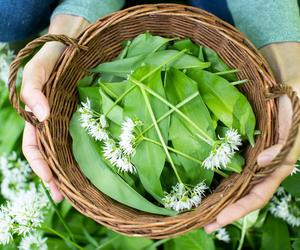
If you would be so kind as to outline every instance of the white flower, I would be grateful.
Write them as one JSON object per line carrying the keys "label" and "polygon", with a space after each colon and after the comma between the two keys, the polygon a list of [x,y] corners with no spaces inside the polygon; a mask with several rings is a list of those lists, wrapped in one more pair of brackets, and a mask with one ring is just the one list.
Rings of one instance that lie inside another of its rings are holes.
{"label": "white flower", "polygon": [[48,248],[46,243],[47,239],[48,238],[43,238],[41,234],[35,231],[36,232],[31,233],[24,237],[22,239],[18,248],[20,249],[18,250],[47,250]]}
{"label": "white flower", "polygon": [[121,172],[125,172],[134,173],[136,172],[136,170],[134,166],[131,162],[129,157],[123,154],[122,150],[119,148],[118,147],[116,143],[113,139],[110,139],[106,141],[105,140],[103,150],[104,156],[112,165],[117,167]]}
{"label": "white flower", "polygon": [[5,245],[9,243],[12,239],[12,235],[13,221],[9,214],[8,213],[7,209],[4,207],[0,207],[0,245]]}
{"label": "white flower", "polygon": [[7,45],[3,46],[1,46],[0,53],[0,81],[2,81],[6,84],[8,84],[8,80],[10,63],[11,63],[14,58],[14,54],[13,51],[9,50]]}
{"label": "white flower", "polygon": [[135,144],[135,137],[134,130],[137,125],[141,124],[141,122],[137,121],[136,122],[129,118],[126,118],[124,122],[123,121],[122,126],[121,130],[122,130],[120,137],[120,141],[119,143],[120,147],[125,154],[129,156],[133,156],[135,153],[134,142]]}
{"label": "white flower", "polygon": [[229,144],[232,149],[232,151],[237,151],[239,146],[243,145],[242,144],[241,136],[238,133],[236,129],[230,129],[226,131],[224,140]]}
{"label": "white flower", "polygon": [[224,138],[220,138],[220,140],[216,142],[208,157],[203,161],[202,166],[207,169],[212,169],[216,168],[217,169],[226,168],[227,166],[231,161],[231,159],[236,151],[238,150],[238,146],[242,145],[242,141],[240,136],[237,132],[237,131],[233,129],[229,129],[226,133]]}
{"label": "white flower", "polygon": [[230,241],[231,240],[229,235],[226,229],[224,228],[219,228],[219,229],[215,231],[215,237],[219,240],[224,242],[229,243]]}
{"label": "white flower", "polygon": [[92,109],[90,100],[87,97],[87,101],[81,103],[81,107],[79,109],[81,126],[86,129],[89,135],[97,141],[105,141],[109,139],[109,137],[108,133],[106,129],[108,125],[106,118],[103,114],[99,114],[93,111]]}
{"label": "white flower", "polygon": [[300,165],[296,164],[292,172],[291,171],[291,175],[292,175],[296,174],[300,172],[299,166]]}
{"label": "white flower", "polygon": [[300,210],[298,206],[293,202],[292,197],[290,194],[286,193],[284,189],[281,187],[279,191],[275,192],[278,197],[276,196],[273,197],[270,203],[269,211],[276,217],[280,218],[287,222],[290,226],[295,227],[300,226]]}
{"label": "white flower", "polygon": [[19,192],[16,198],[12,200],[8,206],[10,210],[10,215],[14,221],[17,226],[15,226],[14,231],[19,234],[25,235],[31,231],[33,227],[40,227],[43,222],[45,218],[45,214],[49,207],[49,202],[47,197],[45,193],[41,190],[35,187],[33,183],[28,190],[23,190]]}
{"label": "white flower", "polygon": [[188,187],[181,183],[177,183],[176,185],[172,187],[172,189],[170,193],[165,192],[165,196],[162,200],[163,203],[166,208],[172,209],[178,212],[189,210],[193,207],[198,207],[201,202],[204,195],[205,190],[208,188],[205,184],[206,183],[202,182],[198,184],[192,189]]}

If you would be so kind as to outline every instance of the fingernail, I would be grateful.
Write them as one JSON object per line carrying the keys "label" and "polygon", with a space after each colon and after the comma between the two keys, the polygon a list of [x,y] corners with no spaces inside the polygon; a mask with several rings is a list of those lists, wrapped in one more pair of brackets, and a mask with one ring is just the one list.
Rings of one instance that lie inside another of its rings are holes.
{"label": "fingernail", "polygon": [[43,109],[42,105],[38,104],[34,106],[32,112],[33,110],[34,115],[38,118],[39,121],[44,121],[46,119],[47,115],[47,112],[46,114],[44,107]]}

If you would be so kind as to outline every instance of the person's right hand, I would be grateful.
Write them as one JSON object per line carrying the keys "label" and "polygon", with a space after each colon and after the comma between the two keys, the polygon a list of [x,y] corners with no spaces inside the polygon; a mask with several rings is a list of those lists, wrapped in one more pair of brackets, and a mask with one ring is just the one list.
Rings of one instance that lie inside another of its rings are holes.
{"label": "person's right hand", "polygon": [[[49,42],[44,45],[34,57],[25,65],[23,73],[23,78],[21,92],[21,100],[26,104],[26,109],[32,111],[39,121],[45,121],[49,116],[50,108],[47,100],[42,91],[44,85],[48,79],[55,65],[65,48],[65,45],[59,42]],[[36,131],[32,125],[26,122],[23,137],[23,145],[22,147],[24,155],[35,173],[49,186],[52,196],[55,201],[61,201],[63,197],[54,180],[53,175],[49,167],[43,158],[37,144]],[[57,15],[52,19],[49,29],[49,34],[63,34],[75,39],[83,29],[87,27],[89,23],[84,18],[70,15]]]}
{"label": "person's right hand", "polygon": [[[50,42],[45,44],[35,56],[28,62],[24,68],[21,92],[21,99],[26,105],[26,109],[32,111],[39,121],[45,121],[49,115],[49,105],[47,100],[41,90],[48,79],[57,61],[64,49],[64,45],[58,42]],[[23,137],[23,145],[22,147],[24,155],[35,173],[49,186],[52,196],[55,201],[61,201],[63,197],[54,181],[53,175],[47,164],[40,153],[37,143],[36,134],[36,129],[30,123],[26,122]]]}

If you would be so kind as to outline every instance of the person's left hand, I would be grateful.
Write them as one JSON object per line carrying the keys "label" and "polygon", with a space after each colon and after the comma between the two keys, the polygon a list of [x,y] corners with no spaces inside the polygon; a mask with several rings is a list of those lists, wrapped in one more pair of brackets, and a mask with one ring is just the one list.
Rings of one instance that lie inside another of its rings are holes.
{"label": "person's left hand", "polygon": [[[203,227],[208,234],[235,221],[243,217],[254,210],[264,207],[269,201],[283,180],[293,172],[296,162],[300,155],[300,133],[298,133],[294,146],[286,158],[280,166],[262,182],[258,184],[245,196],[222,210],[217,216],[215,221]],[[275,74],[277,80],[293,87],[300,97],[300,76],[295,66],[298,65],[295,61],[300,59],[300,43],[284,43],[282,44],[270,45],[260,50],[269,62]],[[279,140],[277,144],[267,149],[260,153],[257,159],[257,165],[264,166],[270,163],[280,151],[288,135],[292,117],[292,107],[290,101],[285,95],[279,98]]]}

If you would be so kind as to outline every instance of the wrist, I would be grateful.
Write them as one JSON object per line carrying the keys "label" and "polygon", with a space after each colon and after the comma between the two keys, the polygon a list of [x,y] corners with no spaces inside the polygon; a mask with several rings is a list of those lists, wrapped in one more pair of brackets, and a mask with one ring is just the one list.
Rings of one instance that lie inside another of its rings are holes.
{"label": "wrist", "polygon": [[300,42],[284,42],[282,43],[276,43],[268,45],[260,49],[260,51],[265,58],[268,62],[272,70],[277,81],[283,83],[289,83],[294,81],[294,79],[299,79],[300,77],[299,65],[300,65]]}

